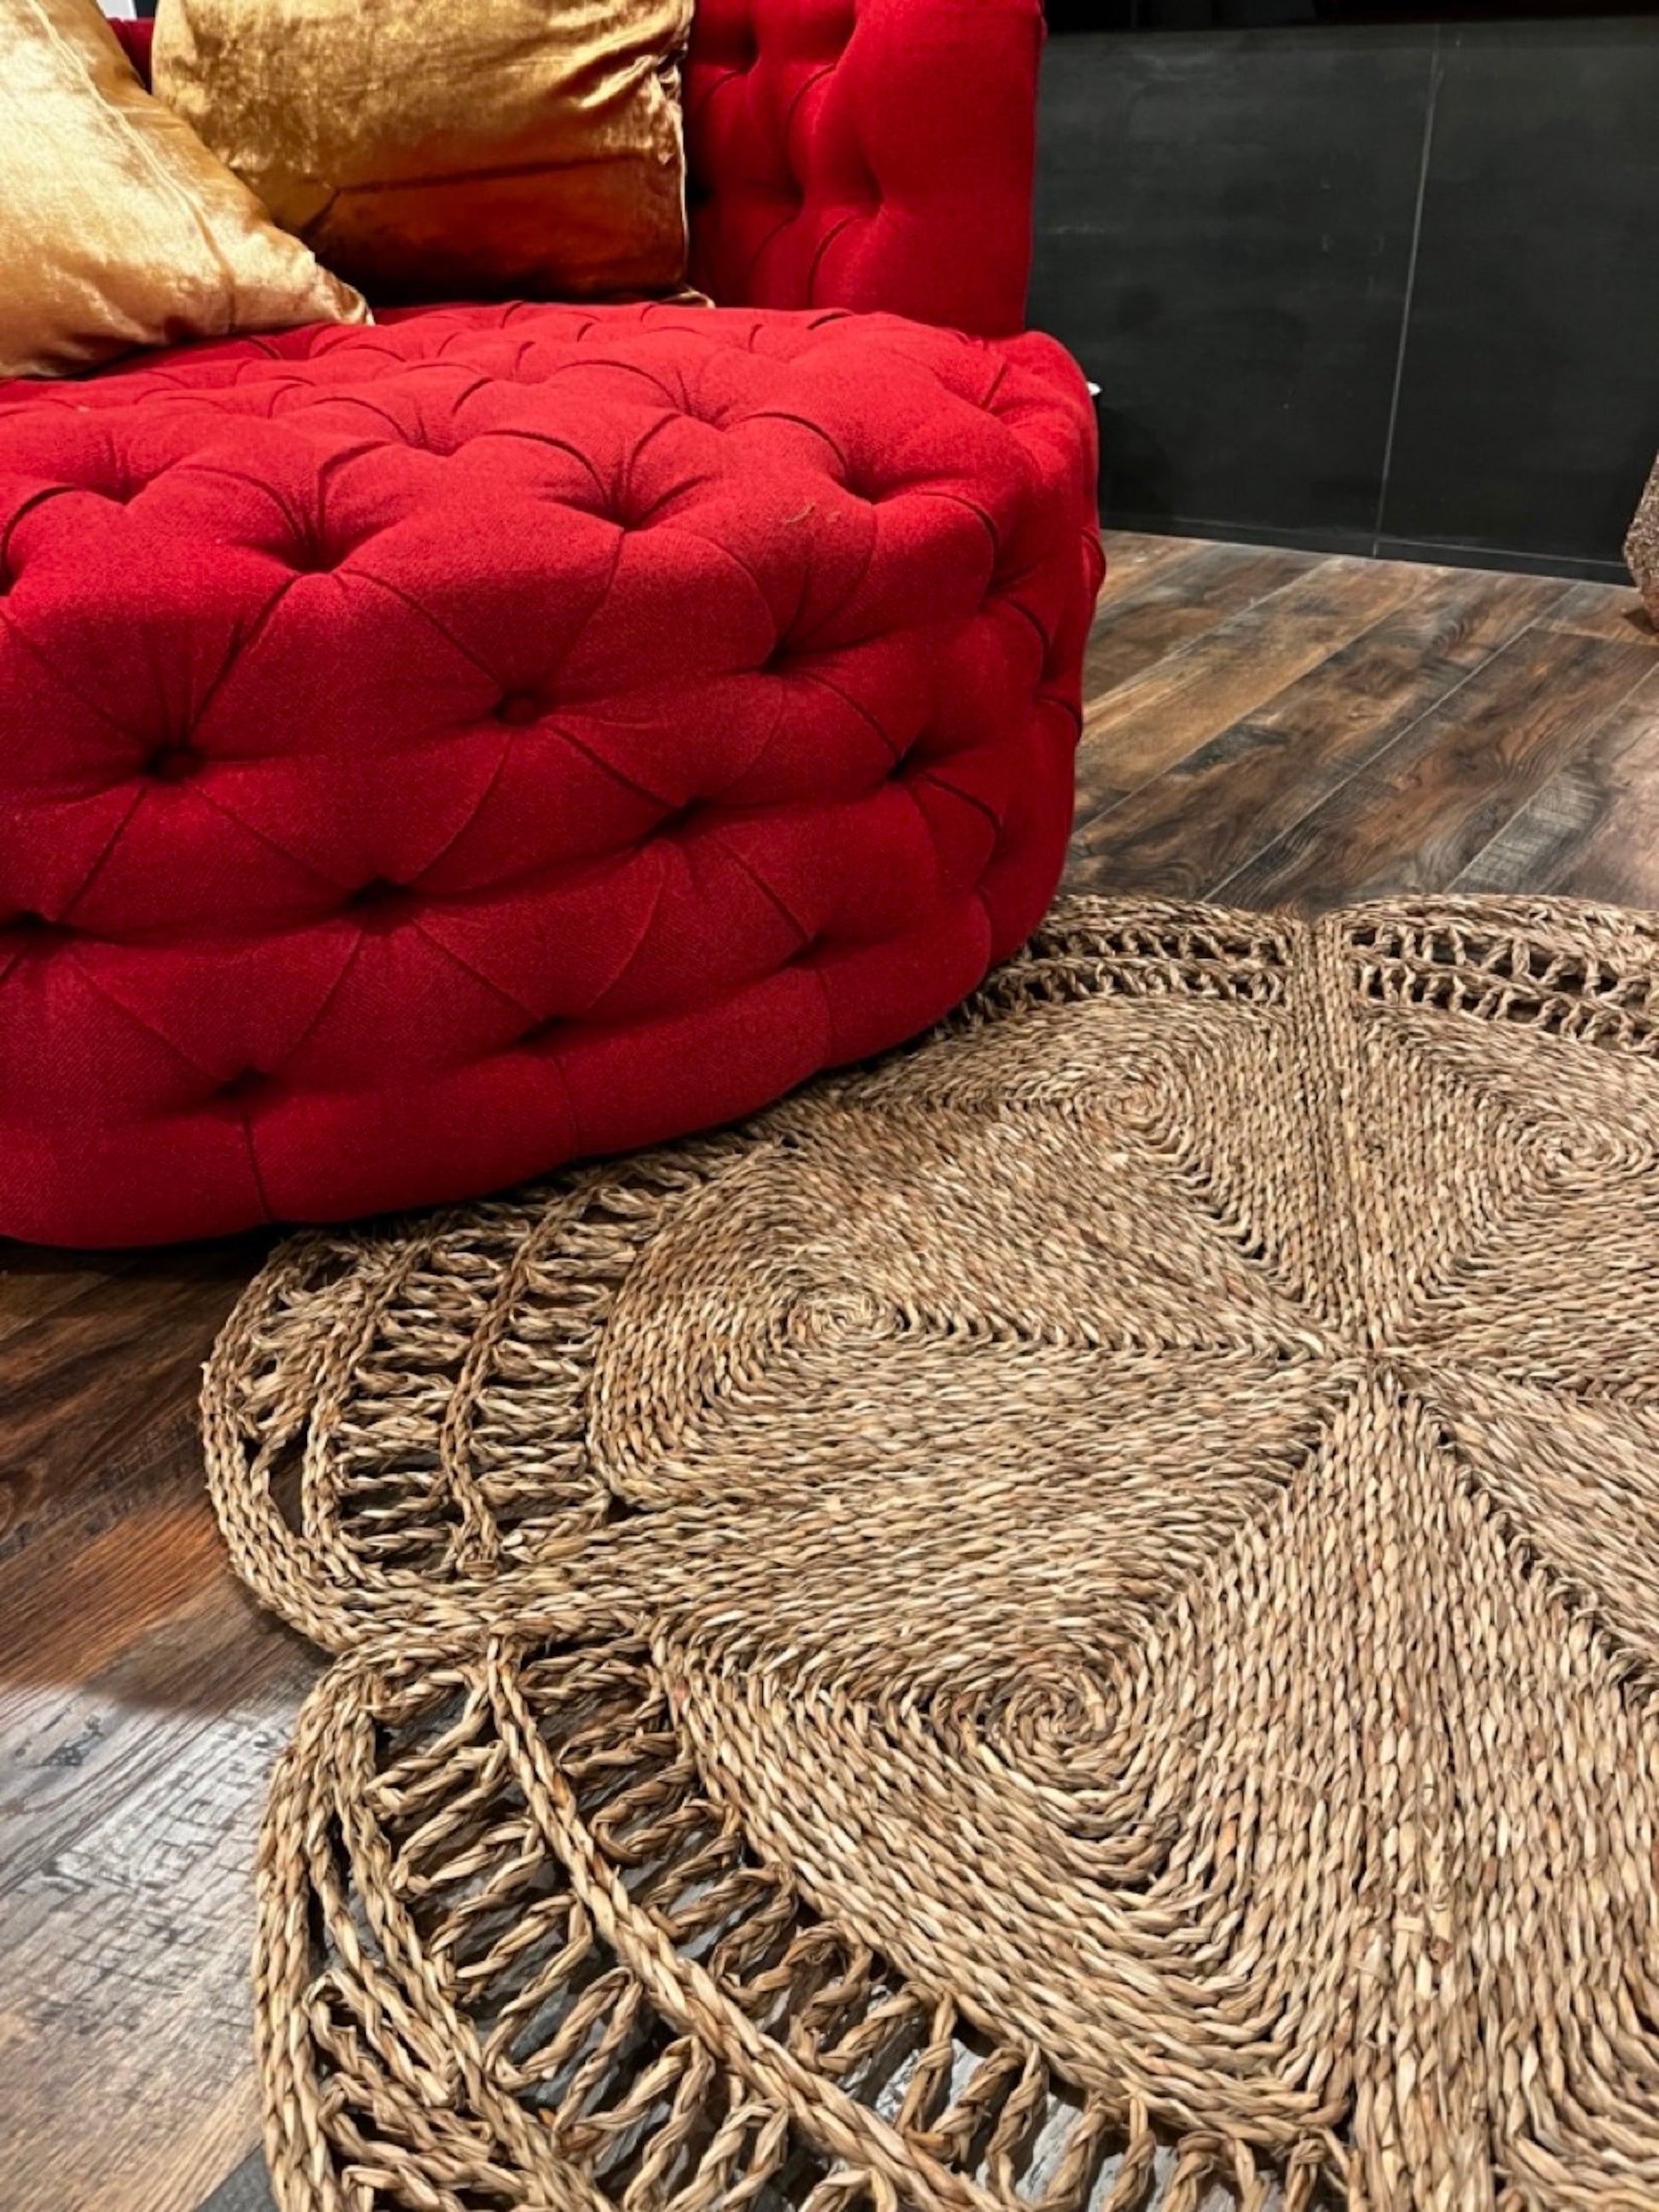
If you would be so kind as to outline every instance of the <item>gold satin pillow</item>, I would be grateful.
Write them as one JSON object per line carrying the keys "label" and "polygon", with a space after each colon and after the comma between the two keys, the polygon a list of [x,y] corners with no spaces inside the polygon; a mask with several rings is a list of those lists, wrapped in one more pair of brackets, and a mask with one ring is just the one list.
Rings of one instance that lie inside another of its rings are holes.
{"label": "gold satin pillow", "polygon": [[161,0],[153,56],[155,88],[322,260],[379,301],[619,297],[670,293],[682,282],[686,250],[678,58],[690,28],[692,0]]}
{"label": "gold satin pillow", "polygon": [[310,252],[270,223],[253,197],[179,119],[143,90],[94,0],[0,0],[0,376],[67,374],[140,347],[326,321],[367,320],[364,301],[319,267]]}

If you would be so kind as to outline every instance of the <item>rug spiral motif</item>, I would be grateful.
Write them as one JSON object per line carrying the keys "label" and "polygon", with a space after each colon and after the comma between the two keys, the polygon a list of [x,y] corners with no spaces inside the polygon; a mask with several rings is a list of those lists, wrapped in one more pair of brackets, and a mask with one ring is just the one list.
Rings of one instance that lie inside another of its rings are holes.
{"label": "rug spiral motif", "polygon": [[1659,935],[1642,918],[1583,906],[1445,900],[1359,908],[1314,925],[1207,908],[1074,901],[932,1038],[872,1068],[824,1080],[747,1126],[464,1210],[284,1246],[238,1307],[210,1367],[204,1412],[216,1503],[240,1571],[263,1600],[335,1654],[276,1774],[262,1845],[256,2008],[272,2179],[283,2212],[1653,2212],[1659,2181]]}

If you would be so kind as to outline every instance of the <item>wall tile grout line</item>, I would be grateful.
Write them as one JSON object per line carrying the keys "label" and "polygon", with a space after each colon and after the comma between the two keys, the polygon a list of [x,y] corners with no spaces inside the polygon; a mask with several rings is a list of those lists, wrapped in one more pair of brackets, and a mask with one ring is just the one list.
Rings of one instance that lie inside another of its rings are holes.
{"label": "wall tile grout line", "polygon": [[1376,557],[1385,533],[1384,519],[1395,450],[1408,347],[1428,180],[1432,155],[1442,66],[1443,27],[1435,25],[1431,46],[1422,148],[1394,377],[1390,397],[1371,548]]}
{"label": "wall tile grout line", "polygon": [[1297,530],[1205,516],[1108,514],[1103,521],[1105,532],[1189,539],[1194,544],[1222,544],[1239,548],[1303,551],[1322,558],[1354,558],[1406,563],[1413,566],[1469,568],[1562,580],[1599,582],[1626,589],[1632,580],[1624,561],[1529,549],[1473,540],[1409,537],[1385,532],[1379,543],[1371,531]]}
{"label": "wall tile grout line", "polygon": [[1540,576],[1562,580],[1601,582],[1622,589],[1631,583],[1628,569],[1623,562],[1569,555],[1542,554],[1523,549],[1460,540],[1407,538],[1385,532],[1380,543],[1383,550],[1372,557],[1425,566],[1445,565],[1479,567],[1489,564],[1494,572]]}

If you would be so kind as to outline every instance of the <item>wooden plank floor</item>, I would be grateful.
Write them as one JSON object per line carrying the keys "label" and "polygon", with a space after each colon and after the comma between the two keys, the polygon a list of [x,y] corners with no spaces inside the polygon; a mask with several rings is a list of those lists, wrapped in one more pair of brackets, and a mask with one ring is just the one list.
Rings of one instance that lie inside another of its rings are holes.
{"label": "wooden plank floor", "polygon": [[[246,2021],[251,1844],[265,1773],[317,1662],[304,1645],[256,1613],[223,1566],[204,1499],[191,1415],[198,1370],[219,1322],[268,1244],[249,1237],[214,1248],[102,1259],[0,1250],[0,2212],[249,2212],[264,2203]],[[1119,538],[1090,652],[1073,887],[1311,907],[1398,890],[1546,890],[1659,908],[1659,644],[1628,591],[1184,541]]]}

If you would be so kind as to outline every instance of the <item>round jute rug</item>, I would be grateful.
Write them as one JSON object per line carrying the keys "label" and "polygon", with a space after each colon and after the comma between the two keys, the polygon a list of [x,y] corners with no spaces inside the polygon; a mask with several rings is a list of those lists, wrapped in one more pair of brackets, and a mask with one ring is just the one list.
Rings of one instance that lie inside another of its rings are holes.
{"label": "round jute rug", "polygon": [[934,1036],[876,1067],[820,1083],[745,1127],[390,1229],[301,1236],[271,1261],[225,1330],[204,1397],[212,1485],[239,1570],[267,1603],[337,1654],[277,1771],[261,1850],[257,2012],[271,2170],[283,2212],[635,2212],[1349,2208],[1391,2212],[1659,2207],[1659,926],[1597,908],[1437,901],[1351,911],[1314,927],[1210,909],[1073,902]]}

